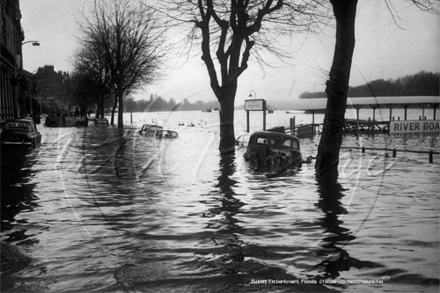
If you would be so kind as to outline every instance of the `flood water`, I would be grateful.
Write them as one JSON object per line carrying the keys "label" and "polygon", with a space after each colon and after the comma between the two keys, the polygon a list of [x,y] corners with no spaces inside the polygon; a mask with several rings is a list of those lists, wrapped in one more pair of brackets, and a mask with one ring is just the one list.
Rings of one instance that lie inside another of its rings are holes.
{"label": "flood water", "polygon": [[[173,112],[169,113],[133,113],[133,125],[128,114],[124,116],[126,127],[48,128],[38,125],[43,137],[41,147],[34,149],[2,149],[1,166],[2,242],[18,247],[32,261],[17,269],[2,260],[2,292],[439,292],[439,224],[440,156],[434,154],[434,163],[429,163],[428,154],[400,152],[393,158],[391,152],[342,148],[338,183],[318,182],[314,175],[314,164],[304,164],[301,169],[268,179],[262,174],[254,173],[243,160],[244,149],[237,149],[235,155],[220,156],[218,152],[218,113]],[[379,147],[412,150],[439,151],[440,139],[436,137],[391,137],[387,135],[359,137],[345,136],[343,147]],[[154,121],[179,132],[179,139],[163,140],[142,136],[136,132],[143,123]],[[311,123],[311,115],[276,113],[267,115],[268,126],[289,125],[289,118],[296,116],[296,124]],[[301,140],[303,156],[316,156],[318,137]],[[243,111],[236,111],[236,135],[246,131],[246,117]],[[251,113],[251,131],[262,128],[261,113]],[[322,115],[316,115],[316,123],[322,120]],[[194,127],[178,125],[192,123]]]}

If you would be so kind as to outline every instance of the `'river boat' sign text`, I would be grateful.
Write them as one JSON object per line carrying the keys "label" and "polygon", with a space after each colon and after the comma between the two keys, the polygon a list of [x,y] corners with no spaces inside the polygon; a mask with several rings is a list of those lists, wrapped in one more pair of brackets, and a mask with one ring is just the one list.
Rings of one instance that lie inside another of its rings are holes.
{"label": "'river boat' sign text", "polygon": [[262,99],[258,99],[260,100],[245,100],[245,110],[248,111],[261,111],[265,110],[264,104],[264,100]]}
{"label": "'river boat' sign text", "polygon": [[440,120],[407,120],[405,121],[390,121],[390,134],[407,133],[433,133],[440,134]]}

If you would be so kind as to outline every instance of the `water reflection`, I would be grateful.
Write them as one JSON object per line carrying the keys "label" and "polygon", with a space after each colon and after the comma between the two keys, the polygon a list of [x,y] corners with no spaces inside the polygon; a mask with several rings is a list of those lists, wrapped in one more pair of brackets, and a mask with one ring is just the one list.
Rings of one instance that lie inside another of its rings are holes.
{"label": "water reflection", "polygon": [[27,226],[28,220],[23,218],[18,220],[18,213],[33,211],[38,205],[36,201],[38,198],[34,195],[34,191],[36,184],[31,182],[32,175],[31,168],[35,161],[34,157],[39,150],[11,147],[3,147],[1,151],[1,159],[0,163],[1,167],[1,193],[1,232],[16,229],[3,238],[0,244],[1,260],[1,286],[0,291],[4,292],[8,291],[15,286],[15,282],[13,274],[29,266],[32,260],[23,254],[12,245],[6,244],[15,242],[21,245],[30,245],[38,243],[38,240],[34,239],[32,234],[30,235]]}
{"label": "water reflection", "polygon": [[352,268],[360,269],[363,268],[376,268],[383,265],[368,261],[364,261],[351,257],[345,248],[352,241],[356,239],[354,233],[343,226],[344,222],[341,219],[341,215],[349,214],[347,210],[342,204],[341,200],[344,196],[344,191],[347,191],[342,186],[335,178],[323,177],[317,176],[319,200],[315,205],[322,210],[324,216],[317,220],[317,223],[324,228],[324,232],[327,236],[323,238],[323,243],[320,250],[316,253],[321,257],[325,259],[315,266],[318,271],[320,278],[328,278],[335,279],[340,276],[340,272],[344,271],[348,271]]}
{"label": "water reflection", "polygon": [[[31,168],[35,161],[32,157],[39,151],[34,149],[7,147],[3,147],[1,151],[1,231],[10,230],[18,223],[15,219],[16,215],[23,211],[32,211],[37,205],[36,201],[37,197],[33,194],[36,184],[31,182],[32,175]],[[10,241],[17,241],[26,239],[25,231],[10,234]]]}
{"label": "water reflection", "polygon": [[210,213],[222,216],[221,222],[223,223],[223,228],[219,230],[228,234],[235,233],[240,233],[243,229],[238,225],[239,221],[234,217],[241,212],[240,208],[245,204],[234,196],[236,195],[234,188],[238,182],[230,177],[235,173],[235,154],[230,155],[220,155],[218,183],[214,186],[218,189],[219,194],[217,207],[210,209]]}
{"label": "water reflection", "polygon": [[213,239],[216,245],[221,244],[225,246],[229,250],[230,254],[229,257],[235,261],[243,261],[243,256],[240,248],[241,244],[238,235],[242,233],[244,229],[239,225],[240,221],[236,217],[242,212],[241,207],[245,205],[242,201],[236,198],[236,194],[234,189],[238,183],[237,181],[231,178],[236,170],[235,154],[226,154],[224,155],[220,155],[219,166],[219,176],[217,177],[218,181],[214,184],[215,189],[210,192],[211,199],[206,202],[210,206],[209,213],[212,218],[207,224],[206,229],[213,230],[214,234]]}

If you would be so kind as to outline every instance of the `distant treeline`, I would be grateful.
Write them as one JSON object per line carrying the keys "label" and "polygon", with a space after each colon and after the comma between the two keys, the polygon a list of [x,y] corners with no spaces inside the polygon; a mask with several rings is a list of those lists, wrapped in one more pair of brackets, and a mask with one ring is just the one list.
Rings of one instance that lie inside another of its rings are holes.
{"label": "distant treeline", "polygon": [[[386,80],[382,79],[374,80],[367,84],[349,88],[348,97],[352,98],[355,97],[369,97],[392,96],[440,96],[440,73],[433,73],[422,71],[419,73],[399,78]],[[305,92],[300,95],[300,98],[326,98],[327,96],[325,92]]]}
{"label": "distant treeline", "polygon": [[125,104],[127,111],[138,112],[144,112],[173,111],[190,111],[201,110],[199,111],[217,109],[220,107],[218,101],[204,102],[199,100],[194,103],[189,102],[186,98],[182,103],[178,103],[172,98],[168,101],[161,97],[156,95],[151,95],[149,100],[137,100],[129,99]]}

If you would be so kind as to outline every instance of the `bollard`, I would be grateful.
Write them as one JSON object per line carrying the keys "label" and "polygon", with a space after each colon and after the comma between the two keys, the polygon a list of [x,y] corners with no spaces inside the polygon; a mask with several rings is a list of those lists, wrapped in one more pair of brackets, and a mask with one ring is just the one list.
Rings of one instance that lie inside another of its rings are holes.
{"label": "bollard", "polygon": [[393,150],[393,156],[395,159],[396,155],[397,152],[395,148]]}
{"label": "bollard", "polygon": [[433,154],[432,150],[430,150],[429,155],[429,163],[433,163]]}

